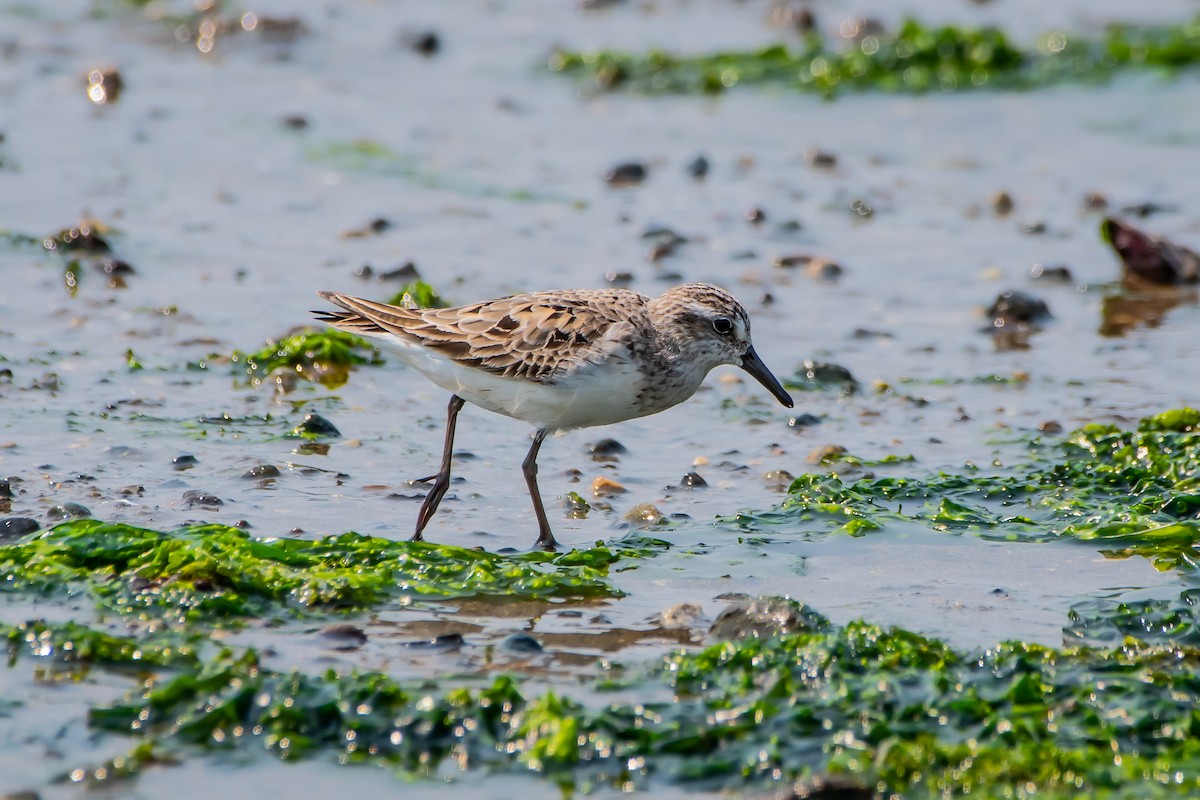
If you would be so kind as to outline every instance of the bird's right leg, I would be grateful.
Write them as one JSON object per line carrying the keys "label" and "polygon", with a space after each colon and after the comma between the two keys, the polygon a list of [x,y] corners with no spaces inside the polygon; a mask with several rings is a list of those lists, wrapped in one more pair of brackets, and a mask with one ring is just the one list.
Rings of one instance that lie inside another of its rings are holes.
{"label": "bird's right leg", "polygon": [[452,454],[457,415],[466,401],[456,395],[452,395],[448,408],[448,414],[443,456],[441,466],[427,495],[423,502],[418,515],[415,532],[411,538],[412,541],[423,541],[423,531],[434,514],[450,483]]}

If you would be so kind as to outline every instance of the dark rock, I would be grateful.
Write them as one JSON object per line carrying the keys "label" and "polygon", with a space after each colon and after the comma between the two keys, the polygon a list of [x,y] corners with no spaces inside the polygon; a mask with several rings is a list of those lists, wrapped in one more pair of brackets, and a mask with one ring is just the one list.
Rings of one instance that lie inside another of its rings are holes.
{"label": "dark rock", "polygon": [[9,499],[13,497],[10,481],[6,479],[0,479],[0,499]]}
{"label": "dark rock", "polygon": [[1196,283],[1200,278],[1200,254],[1158,236],[1149,234],[1114,218],[1106,218],[1101,224],[1101,237],[1117,252],[1122,264],[1122,278],[1127,281],[1165,285],[1181,283]]}
{"label": "dark rock", "polygon": [[202,490],[188,490],[183,493],[182,500],[185,506],[189,508],[196,507],[213,508],[218,507],[224,504],[223,500],[215,495]]}
{"label": "dark rock", "polygon": [[602,174],[602,179],[611,186],[618,187],[636,186],[642,183],[648,175],[648,170],[644,165],[638,162],[624,162],[605,169]]}
{"label": "dark rock", "polygon": [[182,454],[172,458],[172,463],[174,471],[185,471],[191,469],[199,463],[198,459],[194,455],[188,454]]}
{"label": "dark rock", "polygon": [[377,275],[377,279],[381,281],[403,281],[407,282],[420,279],[420,274],[414,262],[410,260],[393,269],[381,272]]}
{"label": "dark rock", "polygon": [[766,212],[762,209],[758,207],[753,207],[746,210],[745,215],[746,220],[752,224],[759,225],[765,222],[767,218]]}
{"label": "dark rock", "polygon": [[26,535],[40,529],[40,524],[34,519],[18,517],[8,517],[10,518],[0,519],[0,542],[6,542]]}
{"label": "dark rock", "polygon": [[704,179],[707,175],[710,168],[710,164],[707,158],[702,154],[695,157],[686,167],[686,171],[692,177],[698,180]]}
{"label": "dark rock", "polygon": [[1045,302],[1026,293],[1016,290],[1011,290],[1000,293],[987,310],[987,314],[991,319],[1022,323],[1034,323],[1044,321],[1051,318],[1051,314]]}
{"label": "dark rock", "polygon": [[407,32],[401,35],[401,42],[404,46],[425,57],[430,57],[437,54],[441,48],[441,40],[438,33],[432,30]]}
{"label": "dark rock", "polygon": [[696,472],[692,471],[684,475],[679,484],[681,488],[687,488],[691,489],[700,488],[704,488],[708,486],[707,481]]}
{"label": "dark rock", "polygon": [[1069,268],[1065,266],[1047,266],[1040,264],[1036,264],[1031,268],[1030,275],[1032,279],[1048,282],[1053,282],[1067,284],[1073,283],[1073,277]]}
{"label": "dark rock", "polygon": [[588,445],[588,450],[595,460],[616,460],[613,457],[627,452],[627,448],[618,441],[611,438],[604,438]]}
{"label": "dark rock", "polygon": [[368,640],[367,634],[358,626],[348,623],[335,623],[326,626],[318,632],[321,637],[332,642],[335,649],[341,651],[354,650],[363,646]]}
{"label": "dark rock", "polygon": [[709,630],[710,635],[718,639],[729,641],[737,641],[748,638],[769,638],[783,634],[824,631],[830,628],[830,622],[820,614],[793,600],[775,597],[762,597],[733,603],[721,612]]}
{"label": "dark rock", "polygon": [[126,276],[136,274],[135,270],[129,263],[122,260],[110,258],[103,258],[93,264],[94,269],[98,272],[112,276]]}
{"label": "dark rock", "polygon": [[420,640],[400,643],[399,646],[416,650],[449,651],[461,649],[465,642],[461,634],[457,633],[452,633],[434,637],[430,639]]}
{"label": "dark rock", "polygon": [[47,519],[58,521],[91,518],[92,514],[88,508],[80,504],[72,502],[68,502],[62,504],[56,505],[49,509],[46,515]]}
{"label": "dark rock", "polygon": [[283,117],[281,122],[284,127],[289,129],[299,131],[307,129],[310,125],[309,119],[305,116],[301,114],[290,114]]}
{"label": "dark rock", "polygon": [[533,637],[527,634],[521,633],[516,633],[505,638],[501,645],[502,649],[515,653],[526,654],[533,654],[545,652],[543,646]]}
{"label": "dark rock", "polygon": [[805,152],[805,160],[812,167],[824,169],[834,169],[837,165],[837,157],[832,153],[818,149],[812,149]]}
{"label": "dark rock", "polygon": [[794,377],[784,381],[787,387],[803,391],[816,391],[837,390],[844,395],[853,395],[859,391],[860,385],[848,369],[840,365],[808,359],[803,362],[802,367]]}
{"label": "dark rock", "polygon": [[777,800],[784,798],[791,800],[872,800],[877,797],[875,786],[866,784],[858,776],[838,774],[819,774],[798,781],[792,786],[790,795],[777,796]]}
{"label": "dark rock", "polygon": [[278,478],[282,473],[276,466],[269,464],[261,464],[255,466],[243,473],[242,477],[248,479]]}
{"label": "dark rock", "polygon": [[1171,212],[1176,210],[1175,206],[1165,205],[1151,201],[1125,206],[1120,209],[1120,213],[1144,219],[1156,214],[1164,212]]}
{"label": "dark rock", "polygon": [[797,429],[801,429],[811,427],[820,424],[820,418],[811,414],[803,413],[789,419],[788,426]]}
{"label": "dark rock", "polygon": [[303,421],[293,429],[293,433],[300,435],[335,438],[341,437],[340,431],[328,420],[315,413],[308,413]]}

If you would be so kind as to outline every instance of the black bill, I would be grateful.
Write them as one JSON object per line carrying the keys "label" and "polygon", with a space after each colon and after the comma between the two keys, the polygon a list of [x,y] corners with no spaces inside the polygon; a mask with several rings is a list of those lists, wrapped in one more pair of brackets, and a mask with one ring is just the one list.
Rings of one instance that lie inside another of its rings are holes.
{"label": "black bill", "polygon": [[782,405],[788,408],[792,408],[794,404],[792,399],[755,351],[752,346],[742,357],[741,367],[772,393]]}

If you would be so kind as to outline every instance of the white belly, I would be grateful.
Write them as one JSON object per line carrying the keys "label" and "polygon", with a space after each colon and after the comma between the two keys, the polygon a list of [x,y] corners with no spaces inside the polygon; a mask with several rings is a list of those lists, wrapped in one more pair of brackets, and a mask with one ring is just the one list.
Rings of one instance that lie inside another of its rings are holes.
{"label": "white belly", "polygon": [[421,346],[385,339],[385,343],[408,364],[440,387],[477,406],[554,431],[610,424],[660,411],[662,407],[640,407],[638,401],[643,389],[643,376],[636,366],[622,359],[609,358],[599,365],[587,367],[554,384],[543,384],[519,378],[506,378],[458,363],[432,353]]}

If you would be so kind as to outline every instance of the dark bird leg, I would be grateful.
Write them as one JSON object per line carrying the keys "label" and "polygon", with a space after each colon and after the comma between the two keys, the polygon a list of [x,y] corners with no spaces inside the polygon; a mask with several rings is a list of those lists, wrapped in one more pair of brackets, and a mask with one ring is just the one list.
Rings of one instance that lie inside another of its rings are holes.
{"label": "dark bird leg", "polygon": [[554,537],[547,519],[537,482],[538,468],[536,462],[536,458],[542,443],[549,432],[545,429],[540,429],[533,435],[533,442],[527,456],[522,465],[522,469],[534,508],[539,527],[539,536],[533,548],[552,552],[556,550],[558,545]]}
{"label": "dark bird leg", "polygon": [[466,402],[457,395],[452,395],[448,408],[448,415],[443,456],[441,466],[427,495],[423,502],[418,515],[415,532],[411,538],[412,541],[423,541],[422,533],[438,507],[449,486],[451,474],[451,462],[457,415]]}

